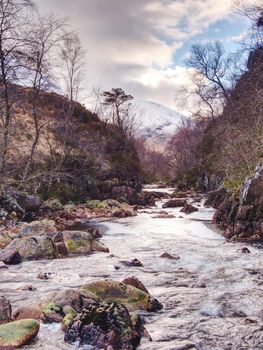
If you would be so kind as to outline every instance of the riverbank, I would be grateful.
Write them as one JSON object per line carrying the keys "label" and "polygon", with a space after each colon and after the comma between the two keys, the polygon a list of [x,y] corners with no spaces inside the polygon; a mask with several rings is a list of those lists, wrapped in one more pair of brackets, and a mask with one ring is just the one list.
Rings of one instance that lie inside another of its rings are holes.
{"label": "riverbank", "polygon": [[[116,218],[108,220],[92,220],[86,229],[98,228],[104,237],[100,240],[109,248],[110,253],[98,253],[87,256],[48,261],[34,261],[24,262],[18,266],[13,266],[1,272],[1,289],[3,294],[10,299],[14,307],[33,303],[52,292],[69,288],[77,288],[84,284],[94,281],[108,278],[120,281],[129,276],[135,276],[143,282],[153,297],[158,299],[165,307],[156,313],[140,311],[146,322],[146,327],[153,340],[142,339],[139,349],[163,350],[180,349],[255,349],[263,347],[261,335],[263,302],[262,297],[263,286],[262,251],[249,246],[250,254],[242,254],[242,244],[226,243],[224,237],[213,230],[209,223],[215,211],[200,204],[199,211],[191,214],[180,213],[180,208],[170,208],[165,210],[174,218],[156,218],[161,209],[162,202],[158,202],[156,207],[139,210],[136,217]],[[39,336],[28,349],[73,349],[76,347],[64,343],[60,324],[41,325]],[[125,265],[122,261],[129,261],[136,257],[144,266],[138,267]],[[181,259],[170,259],[160,257],[164,252]],[[41,273],[48,273],[48,279],[43,281],[36,277]],[[32,285],[34,290],[20,290],[26,285]]]}

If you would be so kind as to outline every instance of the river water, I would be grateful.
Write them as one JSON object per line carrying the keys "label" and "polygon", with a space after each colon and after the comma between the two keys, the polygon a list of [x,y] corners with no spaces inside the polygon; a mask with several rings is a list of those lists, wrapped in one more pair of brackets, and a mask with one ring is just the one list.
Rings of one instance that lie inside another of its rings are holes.
{"label": "river water", "polygon": [[[243,245],[225,242],[224,238],[210,223],[214,211],[201,206],[198,212],[188,215],[180,213],[178,209],[168,209],[169,214],[174,214],[176,218],[153,218],[160,210],[161,202],[156,207],[140,211],[137,217],[109,221],[94,221],[88,224],[99,228],[103,235],[103,242],[110,248],[110,254],[99,253],[86,257],[80,257],[61,260],[25,262],[19,266],[11,267],[5,271],[1,271],[1,293],[10,299],[14,307],[33,303],[47,296],[50,292],[79,286],[93,280],[108,278],[119,280],[129,276],[135,276],[143,282],[153,296],[163,303],[164,309],[157,313],[144,313],[147,329],[153,339],[152,343],[143,338],[139,349],[146,350],[238,350],[263,349],[263,251],[249,245],[250,254],[242,254],[241,249]],[[39,336],[27,349],[63,350],[75,348],[63,342],[63,334],[57,325],[41,325]],[[144,267],[128,267],[121,264],[120,260],[129,260],[136,257],[143,263]],[[180,260],[170,260],[159,257],[164,252],[180,256]],[[36,277],[41,272],[51,273],[49,280],[41,280]],[[29,284],[36,287],[36,291],[25,291],[20,288]]]}

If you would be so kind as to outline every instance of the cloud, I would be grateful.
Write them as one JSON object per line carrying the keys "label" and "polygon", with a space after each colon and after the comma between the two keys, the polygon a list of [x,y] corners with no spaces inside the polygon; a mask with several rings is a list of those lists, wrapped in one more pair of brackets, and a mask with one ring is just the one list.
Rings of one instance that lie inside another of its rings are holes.
{"label": "cloud", "polygon": [[176,65],[174,61],[174,55],[186,42],[196,35],[206,30],[212,24],[221,19],[230,16],[232,0],[223,0],[217,2],[211,0],[80,0],[35,0],[41,12],[53,10],[57,15],[69,17],[72,25],[79,33],[86,51],[87,75],[88,87],[101,86],[103,90],[113,87],[121,87],[138,98],[145,98],[173,106],[176,95],[176,89],[184,83],[189,83],[186,75],[187,69]]}

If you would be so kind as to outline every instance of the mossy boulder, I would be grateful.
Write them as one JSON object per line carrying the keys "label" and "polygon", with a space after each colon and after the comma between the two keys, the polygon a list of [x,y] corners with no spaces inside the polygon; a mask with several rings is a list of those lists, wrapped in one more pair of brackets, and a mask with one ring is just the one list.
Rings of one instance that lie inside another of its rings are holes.
{"label": "mossy boulder", "polygon": [[71,254],[91,254],[92,250],[92,242],[93,240],[91,234],[87,232],[83,231],[63,231],[63,240],[66,247],[70,255]]}
{"label": "mossy boulder", "polygon": [[39,331],[39,324],[36,320],[32,319],[23,319],[25,320],[20,320],[5,324],[0,326],[0,349],[13,349],[29,344],[37,335]]}
{"label": "mossy boulder", "polygon": [[18,238],[12,241],[7,247],[8,250],[13,250],[18,251],[21,256],[23,260],[35,260],[50,259],[54,259],[58,258],[58,255],[56,247],[53,241],[50,237],[44,236],[39,237],[34,237]]}
{"label": "mossy boulder", "polygon": [[145,310],[148,311],[156,311],[162,309],[162,305],[155,299],[154,299],[148,294],[143,291],[136,288],[132,286],[119,282],[111,280],[103,280],[101,281],[97,281],[87,284],[83,286],[78,290],[81,292],[90,292],[94,294],[98,297],[101,302],[114,302],[122,304],[126,306],[129,311]]}
{"label": "mossy boulder", "polygon": [[77,340],[81,345],[87,345],[93,348],[100,349],[125,350],[133,350],[137,348],[140,342],[144,329],[141,321],[140,325],[138,322],[134,326],[128,311],[124,305],[113,303],[107,303],[99,304],[91,305],[87,308],[82,310],[77,316],[70,321],[66,330],[65,339],[66,342],[75,343]]}

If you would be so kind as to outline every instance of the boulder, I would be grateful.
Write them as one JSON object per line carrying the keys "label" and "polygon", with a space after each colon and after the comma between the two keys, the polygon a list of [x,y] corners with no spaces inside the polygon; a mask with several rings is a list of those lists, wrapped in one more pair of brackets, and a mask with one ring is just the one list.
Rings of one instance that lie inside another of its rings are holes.
{"label": "boulder", "polygon": [[27,345],[36,337],[39,331],[40,324],[36,320],[32,319],[24,319],[1,325],[0,326],[0,349],[13,349]]}
{"label": "boulder", "polygon": [[0,325],[3,324],[7,323],[11,321],[12,311],[11,305],[9,300],[2,296],[1,298],[0,296]]}
{"label": "boulder", "polygon": [[1,251],[0,252],[0,261],[1,261],[8,265],[16,265],[21,263],[22,261],[22,260],[21,256],[17,250],[3,250]]}
{"label": "boulder", "polygon": [[40,236],[44,235],[53,236],[57,231],[56,227],[55,226],[55,222],[52,220],[43,219],[45,220],[33,221],[30,223],[25,223],[22,227],[19,233],[19,235],[23,237],[28,236]]}
{"label": "boulder", "polygon": [[13,315],[13,320],[33,319],[40,321],[41,319],[42,311],[40,306],[38,305],[32,306],[23,306],[18,308],[14,310]]}
{"label": "boulder", "polygon": [[186,200],[185,199],[177,198],[176,199],[172,199],[167,201],[167,202],[162,205],[162,208],[173,208],[182,207],[186,204]]}
{"label": "boulder", "polygon": [[14,240],[8,245],[6,249],[9,250],[18,251],[23,260],[35,260],[50,259],[54,259],[58,258],[58,255],[56,247],[53,241],[50,237],[44,236],[39,237],[32,237],[18,238]]}
{"label": "boulder", "polygon": [[101,349],[124,350],[134,350],[139,346],[143,331],[143,327],[142,322],[138,322],[134,325],[128,311],[124,305],[113,303],[100,304],[92,305],[84,309],[72,320],[67,328],[64,340],[71,343],[79,342],[80,346],[87,345],[91,348]]}
{"label": "boulder", "polygon": [[83,231],[63,231],[63,240],[69,254],[78,254],[76,255],[82,254],[86,255],[87,254],[91,254],[92,252],[92,242],[93,240],[91,234],[87,232]]}
{"label": "boulder", "polygon": [[186,203],[182,209],[181,208],[180,212],[184,212],[184,213],[188,214],[199,211],[199,209],[190,204]]}
{"label": "boulder", "polygon": [[81,287],[79,291],[84,293],[86,292],[90,292],[94,294],[99,298],[100,302],[114,302],[122,304],[126,306],[129,311],[145,310],[148,311],[156,311],[162,309],[162,305],[155,299],[154,299],[148,294],[132,286],[127,285],[123,283],[111,280],[101,280],[103,281],[98,281],[87,284]]}

